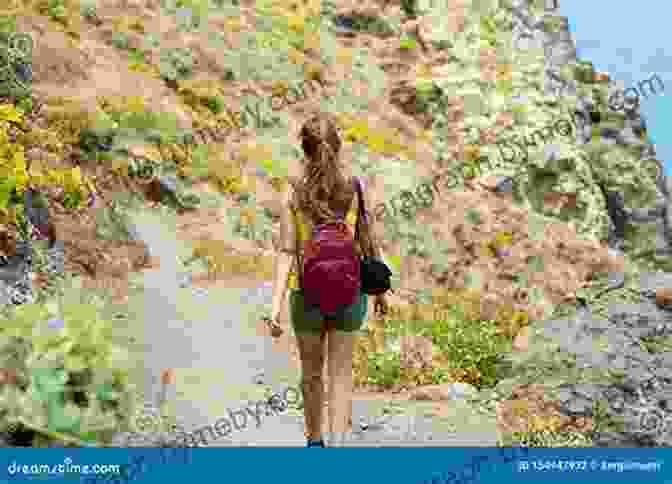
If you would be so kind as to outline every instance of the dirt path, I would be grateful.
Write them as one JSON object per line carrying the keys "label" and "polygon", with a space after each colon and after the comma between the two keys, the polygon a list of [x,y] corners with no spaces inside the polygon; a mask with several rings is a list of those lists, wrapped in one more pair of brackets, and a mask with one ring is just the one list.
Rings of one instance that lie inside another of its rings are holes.
{"label": "dirt path", "polygon": [[[215,423],[218,418],[263,398],[267,389],[282,390],[288,386],[298,387],[300,367],[294,336],[290,329],[276,342],[267,336],[258,316],[270,307],[271,291],[270,282],[251,275],[226,275],[210,278],[205,273],[195,274],[189,287],[180,287],[178,280],[183,269],[177,261],[177,256],[184,258],[190,251],[189,242],[202,237],[216,236],[221,227],[217,222],[217,209],[190,215],[190,227],[181,224],[180,215],[172,221],[149,211],[130,215],[156,262],[153,267],[142,272],[143,292],[128,299],[129,314],[135,319],[136,337],[142,341],[144,360],[145,401],[156,401],[161,387],[159,380],[163,369],[175,368],[174,412],[188,430]],[[428,432],[441,432],[443,445],[493,445],[495,441],[494,422],[487,421],[460,402],[409,402],[407,396],[359,392],[354,396],[353,421],[385,421],[384,425],[370,425],[367,431],[357,437],[363,445],[387,441],[389,445],[414,445],[408,437],[410,427],[423,434],[418,443],[431,444]],[[217,441],[212,445],[304,445],[303,418],[300,412],[290,410],[282,415],[265,419],[259,428],[251,420],[243,431],[232,433],[229,439]],[[400,415],[382,419],[383,408],[392,404]],[[257,384],[259,375],[263,375],[263,384]],[[283,318],[287,323],[286,307]]]}

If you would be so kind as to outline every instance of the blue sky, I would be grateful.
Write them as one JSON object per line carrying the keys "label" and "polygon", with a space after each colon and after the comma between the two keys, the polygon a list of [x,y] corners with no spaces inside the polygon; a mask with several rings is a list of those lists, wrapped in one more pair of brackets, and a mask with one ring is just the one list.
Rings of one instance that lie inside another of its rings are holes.
{"label": "blue sky", "polygon": [[665,133],[672,122],[672,46],[667,43],[670,38],[672,11],[672,0],[641,0],[637,2],[628,2],[624,0],[558,0],[561,15],[568,17],[580,59],[591,60],[597,70],[608,72],[613,80],[621,80],[627,88],[658,73],[665,85],[665,92],[654,95],[649,94],[648,99],[640,96],[640,109],[646,121],[650,141],[655,145],[657,156],[666,166],[666,174],[672,175],[672,138]]}

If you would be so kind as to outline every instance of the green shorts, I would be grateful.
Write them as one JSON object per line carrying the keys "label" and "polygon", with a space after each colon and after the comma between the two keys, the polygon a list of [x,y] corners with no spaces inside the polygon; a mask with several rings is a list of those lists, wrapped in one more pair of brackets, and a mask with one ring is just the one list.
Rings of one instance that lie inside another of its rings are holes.
{"label": "green shorts", "polygon": [[322,314],[318,306],[308,305],[304,304],[303,294],[301,290],[293,289],[290,294],[289,302],[290,306],[290,315],[295,334],[314,334],[318,335],[322,333],[325,320],[332,322],[332,327],[338,331],[354,333],[359,332],[362,328],[363,324],[366,319],[368,307],[368,295],[361,292],[354,304],[341,307],[336,312],[329,314]]}

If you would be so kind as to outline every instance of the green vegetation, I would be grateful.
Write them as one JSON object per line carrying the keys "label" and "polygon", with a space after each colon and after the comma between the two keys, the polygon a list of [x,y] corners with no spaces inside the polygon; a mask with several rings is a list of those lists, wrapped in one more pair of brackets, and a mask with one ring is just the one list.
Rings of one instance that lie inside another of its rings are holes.
{"label": "green vegetation", "polygon": [[17,424],[37,432],[36,443],[56,439],[63,445],[86,442],[108,443],[115,431],[128,426],[134,398],[129,372],[132,359],[126,348],[115,339],[112,323],[99,317],[100,300],[91,294],[85,297],[77,280],[71,279],[60,298],[52,299],[42,304],[25,304],[12,309],[0,332],[0,367],[13,369],[11,379],[14,384],[0,386],[1,420],[4,426]]}
{"label": "green vegetation", "polygon": [[46,2],[43,2],[46,13],[55,20],[66,20],[67,16],[66,4],[65,4],[64,0],[46,0]]}
{"label": "green vegetation", "polygon": [[669,336],[662,336],[652,335],[650,336],[645,336],[640,338],[640,342],[643,348],[650,353],[662,353],[672,351],[672,338]]}
{"label": "green vegetation", "polygon": [[357,380],[386,386],[414,379],[412,383],[432,384],[458,380],[474,385],[478,388],[492,388],[502,379],[502,364],[505,354],[510,351],[512,336],[503,331],[507,318],[502,312],[502,321],[489,321],[481,320],[475,308],[478,301],[477,292],[449,292],[420,307],[409,310],[394,309],[385,321],[385,339],[389,342],[398,342],[403,335],[423,336],[429,338],[438,355],[432,365],[418,374],[402,368],[399,351],[388,348],[383,352],[368,353],[366,360],[358,362],[355,371]]}
{"label": "green vegetation", "polygon": [[418,4],[418,0],[401,0],[401,6],[402,10],[406,16],[411,17],[416,17],[419,13]]}
{"label": "green vegetation", "polygon": [[176,48],[172,49],[161,49],[160,73],[162,78],[168,81],[176,81],[186,79],[191,76],[194,63],[193,57],[191,51],[187,48]]}
{"label": "green vegetation", "polygon": [[[0,96],[8,97],[16,102],[30,97],[32,90],[32,41],[23,36],[18,37],[12,37],[16,33],[16,17],[8,16],[0,20],[0,67]],[[22,107],[26,106],[26,101],[22,101]]]}
{"label": "green vegetation", "polygon": [[[57,145],[56,155],[66,155],[63,144],[78,144],[87,160],[124,168],[126,176],[147,178],[162,174],[177,175],[175,205],[196,200],[182,194],[192,179],[205,178],[240,205],[230,210],[223,237],[270,241],[273,221],[269,211],[260,209],[240,163],[221,146],[206,142],[194,147],[194,134],[179,129],[176,115],[153,112],[142,99],[102,100],[93,119],[67,106],[49,113],[50,129],[10,136],[10,127],[20,127],[23,115],[32,110],[33,99],[11,79],[19,65],[27,77],[32,56],[8,48],[9,34],[16,31],[15,17],[0,18],[0,63],[12,69],[0,72],[0,96],[10,95],[12,105],[0,105],[0,212],[22,231],[27,228],[20,195],[31,183],[63,187],[65,208],[79,208],[87,198],[87,183],[79,169],[51,170],[27,166],[24,145]],[[68,443],[105,442],[113,431],[126,427],[132,411],[127,344],[116,337],[110,319],[103,316],[102,299],[78,300],[71,294],[60,301],[60,289],[73,281],[55,275],[36,303],[15,309],[0,330],[0,368],[17,368],[16,384],[0,386],[0,418],[36,430],[38,435]],[[398,310],[388,317],[384,335],[389,345],[382,351],[371,350],[355,364],[356,381],[390,387],[400,383],[418,385],[462,381],[487,391],[510,379],[531,383],[550,377],[575,377],[579,374],[573,356],[553,348],[514,356],[508,355],[513,335],[530,321],[528,315],[505,307],[494,320],[483,320],[476,309],[480,294],[471,289],[435,298],[419,292],[411,314]],[[431,117],[433,158],[464,180],[486,173],[486,159],[494,156],[480,139],[485,130],[493,129],[497,113],[514,110],[514,130],[540,125],[550,113],[559,111],[558,103],[537,94],[540,67],[517,51],[500,58],[511,29],[510,14],[503,8],[493,12],[469,12],[462,33],[449,32],[444,21],[432,24],[432,41],[437,47],[450,47],[446,75],[436,80],[419,76],[415,88],[416,110]],[[336,17],[334,1],[294,6],[264,0],[256,3],[255,31],[242,30],[237,0],[161,0],[162,8],[176,17],[179,31],[192,32],[205,28],[208,13],[216,7],[228,15],[225,30],[237,31],[240,49],[225,45],[222,31],[208,33],[228,70],[217,83],[229,88],[233,81],[285,81],[289,87],[324,78],[329,64],[335,64],[343,52],[329,25],[340,24],[362,33],[398,36],[399,49],[417,49],[419,39],[401,33],[401,19],[359,14]],[[347,82],[338,82],[334,95],[321,101],[323,110],[353,115],[343,124],[344,140],[353,144],[355,171],[384,175],[387,185],[403,190],[417,186],[415,162],[398,133],[374,129],[358,116],[384,95],[388,78],[366,48],[352,49],[352,73],[368,85],[368,96],[354,96]],[[604,148],[595,143],[588,147],[565,146],[557,166],[548,166],[541,153],[530,149],[530,168],[523,176],[521,202],[541,211],[537,189],[550,190],[571,187],[583,212],[562,213],[561,220],[581,220],[581,228],[598,231],[601,221],[594,219],[601,197],[589,198],[596,173],[629,174],[622,180],[610,180],[625,193],[631,205],[645,204],[647,195],[638,193],[643,178],[630,166],[638,154],[631,149]],[[195,124],[211,126],[210,121],[223,119],[226,110],[224,90],[196,90],[182,81],[193,79],[195,56],[189,48],[162,48],[160,35],[144,32],[143,18],[123,16],[113,21],[112,45],[128,54],[129,69],[157,73],[193,110]],[[277,190],[286,182],[286,161],[301,155],[287,138],[288,116],[255,97],[242,96],[241,120],[263,131],[257,139],[272,147],[269,152],[246,160],[264,170]],[[401,255],[430,259],[433,273],[445,273],[452,268],[447,245],[437,241],[429,226],[417,224],[411,198],[402,196],[400,216],[385,219],[386,237],[401,242]],[[135,194],[124,194],[96,211],[98,237],[107,240],[130,239],[127,214],[143,201]],[[84,19],[96,17],[95,1],[41,0],[37,8],[76,38],[73,4]],[[557,447],[590,445],[590,438],[541,426],[511,437],[524,445]],[[427,337],[436,351],[436,360],[422,368],[405,368],[397,342],[406,335]],[[448,159],[455,142],[448,137],[450,97],[464,100],[464,135],[467,145],[479,148],[461,159]],[[573,77],[584,84],[578,89],[606,111],[607,100],[590,63],[580,62],[571,68]],[[597,312],[604,311],[613,299],[628,300],[636,295],[636,278],[629,273],[625,287],[598,299],[594,291],[587,297]],[[423,14],[445,20],[445,11],[433,1],[401,0],[402,11],[407,18]],[[482,47],[497,50],[497,80],[484,81],[478,52]],[[482,247],[490,256],[511,244],[513,235],[502,231]],[[668,351],[672,346],[666,338],[642,337],[642,346],[650,352]],[[513,284],[525,288],[531,272],[543,271],[543,259],[535,258]],[[132,155],[126,147],[129,143],[159,146],[143,158]],[[45,246],[37,244],[36,268],[46,267]],[[480,225],[482,217],[476,209],[466,210],[466,221]],[[128,29],[145,36],[141,47],[133,47]],[[253,272],[257,259],[237,263],[244,271]],[[525,109],[508,100],[514,95],[529,99]],[[217,269],[234,263],[227,254],[214,263]],[[161,51],[159,66],[148,65],[155,50]],[[628,230],[628,239],[646,238],[642,233]],[[569,177],[568,172],[585,174],[587,182]],[[629,241],[628,252],[646,249]],[[601,170],[586,170],[587,160]],[[506,67],[517,66],[515,76]],[[478,286],[468,278],[465,286]]]}
{"label": "green vegetation", "polygon": [[258,207],[256,202],[256,198],[253,194],[245,193],[241,195],[241,203],[239,207],[236,207],[226,210],[233,219],[233,233],[248,240],[257,241],[264,241],[271,240],[272,236],[272,219],[268,211]]}
{"label": "green vegetation", "polygon": [[343,20],[347,19],[351,29],[359,32],[377,35],[392,35],[396,33],[394,29],[385,18],[379,16],[353,12],[344,17]]}

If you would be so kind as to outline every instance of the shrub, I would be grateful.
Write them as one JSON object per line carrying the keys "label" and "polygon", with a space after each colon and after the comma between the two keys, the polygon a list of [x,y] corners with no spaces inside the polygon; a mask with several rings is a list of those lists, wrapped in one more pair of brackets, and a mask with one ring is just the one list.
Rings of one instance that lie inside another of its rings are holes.
{"label": "shrub", "polygon": [[[87,199],[90,193],[90,183],[82,178],[79,167],[45,171],[39,168],[39,163],[35,163],[29,171],[25,160],[23,145],[10,143],[5,127],[0,125],[0,209],[5,209],[11,204],[21,204],[23,194],[28,186],[40,187],[51,183],[61,186],[64,190],[64,204],[66,208],[77,208],[83,200]],[[10,105],[0,106],[0,119],[9,117],[14,121],[20,121],[22,114],[12,109]]]}
{"label": "shrub", "polygon": [[63,98],[51,98],[47,101],[46,112],[46,117],[49,125],[49,129],[57,133],[61,143],[70,144],[78,144],[81,130],[87,128],[95,128],[97,120],[96,114],[90,112],[77,101],[73,99]]}
{"label": "shrub", "polygon": [[218,114],[222,113],[225,109],[225,104],[222,98],[218,96],[207,96],[204,100],[205,106],[214,114]]}
{"label": "shrub", "polygon": [[480,19],[480,39],[481,43],[485,46],[491,47],[495,47],[497,43],[497,26],[493,15],[482,15]]}
{"label": "shrub", "polygon": [[80,289],[65,293],[60,315],[52,301],[46,304],[26,304],[14,308],[0,330],[0,358],[3,368],[14,368],[12,383],[0,387],[2,421],[6,424],[21,425],[50,440],[60,441],[61,445],[72,441],[107,442],[118,429],[127,427],[133,401],[129,375],[129,355],[124,348],[114,343],[112,323],[98,318],[97,307],[99,301],[83,297]]}
{"label": "shrub", "polygon": [[433,297],[430,305],[419,306],[401,311],[391,311],[385,322],[387,337],[395,339],[408,330],[410,334],[429,336],[445,364],[431,378],[436,382],[456,378],[479,387],[490,387],[495,385],[500,377],[500,365],[506,352],[510,350],[511,338],[502,332],[495,321],[484,321],[480,319],[480,292],[467,290],[455,291],[444,290]]}
{"label": "shrub", "polygon": [[212,114],[217,115],[223,113],[226,108],[223,98],[221,97],[218,83],[211,81],[186,81],[178,82],[178,93],[187,105],[196,111],[202,106],[208,109]]}
{"label": "shrub", "polygon": [[2,34],[0,37],[3,41],[6,41],[6,35],[16,32],[16,15],[9,15],[0,17],[0,34]]}
{"label": "shrub", "polygon": [[33,102],[32,97],[28,96],[24,96],[18,99],[17,99],[15,104],[16,108],[24,112],[24,113],[28,113],[32,111],[33,109]]}
{"label": "shrub", "polygon": [[345,127],[344,140],[349,142],[362,143],[366,145],[371,150],[382,155],[397,155],[405,152],[405,147],[398,142],[399,136],[395,131],[379,129],[374,130],[370,128],[366,120],[360,120],[348,121],[343,119],[340,124]]}
{"label": "shrub", "polygon": [[148,111],[144,98],[137,96],[125,96],[121,97],[100,97],[98,103],[101,109],[98,114],[99,119],[96,124],[96,129],[103,133],[109,132],[111,128],[118,139],[128,138],[153,143],[165,143],[169,144],[180,142],[191,133],[185,133],[180,130],[176,114],[169,112],[158,112]]}
{"label": "shrub", "polygon": [[332,18],[335,25],[366,33],[383,35],[388,34],[393,34],[394,30],[385,19],[380,17],[358,13],[352,13],[345,15],[338,15]]}
{"label": "shrub", "polygon": [[160,56],[160,74],[162,78],[168,81],[174,81],[186,79],[191,76],[194,63],[191,51],[187,48],[176,48],[172,49],[162,49]]}
{"label": "shrub", "polygon": [[66,4],[64,0],[43,0],[38,3],[38,8],[40,12],[49,16],[53,19],[61,23],[65,24],[67,19],[68,13],[66,8]]}
{"label": "shrub", "polygon": [[367,367],[366,371],[367,379],[367,383],[380,385],[389,387],[400,382],[401,378],[401,363],[399,354],[390,352],[380,352],[376,353],[369,353],[367,356]]}
{"label": "shrub", "polygon": [[122,204],[114,200],[107,206],[102,206],[95,210],[95,225],[96,237],[102,240],[131,240],[131,234],[128,228],[129,219],[124,210]]}
{"label": "shrub", "polygon": [[218,145],[208,145],[208,168],[209,172],[208,176],[210,181],[217,189],[220,193],[237,194],[241,193],[244,188],[242,174],[242,170],[240,164],[226,157],[222,147]]}
{"label": "shrub", "polygon": [[112,149],[114,142],[114,131],[110,130],[98,130],[87,128],[80,130],[79,145],[80,148],[87,153],[93,154],[99,151],[107,152]]}
{"label": "shrub", "polygon": [[206,20],[210,6],[210,0],[172,0],[170,1],[162,0],[161,5],[166,11],[178,17],[178,29],[190,31],[191,30],[200,28],[205,18]]}
{"label": "shrub", "polygon": [[189,32],[200,28],[202,22],[202,18],[197,14],[189,7],[181,7],[176,10],[175,15],[177,19],[177,27],[178,31],[182,31]]}
{"label": "shrub", "polygon": [[248,240],[257,241],[268,241],[272,240],[272,232],[273,222],[268,212],[258,207],[254,196],[246,195],[246,200],[242,201],[241,206],[228,209],[227,212],[233,219],[233,233],[239,235]]}
{"label": "shrub", "polygon": [[114,27],[116,32],[124,32],[130,30],[141,34],[145,34],[145,29],[143,25],[143,21],[141,17],[137,16],[122,15],[122,16],[115,17],[112,21]]}
{"label": "shrub", "polygon": [[0,79],[0,96],[7,97],[14,100],[30,96],[32,80],[32,46],[23,41],[10,43],[10,35],[15,33],[15,21],[13,17],[9,18],[13,20],[2,21],[5,19],[0,19],[0,65],[4,67],[0,71],[4,71]]}
{"label": "shrub", "polygon": [[82,17],[88,20],[93,20],[97,19],[97,9],[96,0],[82,0],[80,6],[80,10]]}
{"label": "shrub", "polygon": [[[29,181],[29,176],[24,155],[23,146],[10,143],[6,129],[0,124],[0,208],[6,208],[12,199],[17,195],[21,195],[27,186]],[[14,114],[19,115],[15,111]]]}
{"label": "shrub", "polygon": [[418,5],[418,0],[401,0],[401,8],[405,15],[409,17],[415,17],[419,14]]}
{"label": "shrub", "polygon": [[125,32],[118,32],[116,31],[112,33],[111,42],[113,46],[119,49],[126,50],[129,48],[129,35]]}
{"label": "shrub", "polygon": [[231,253],[230,245],[228,242],[220,240],[199,240],[195,242],[192,257],[186,260],[184,264],[188,266],[197,258],[203,259],[208,270],[208,275],[212,277],[217,274],[224,275],[246,275],[255,274],[262,279],[267,279],[272,277],[272,258],[268,257],[258,258],[260,257],[249,255],[242,255]]}

